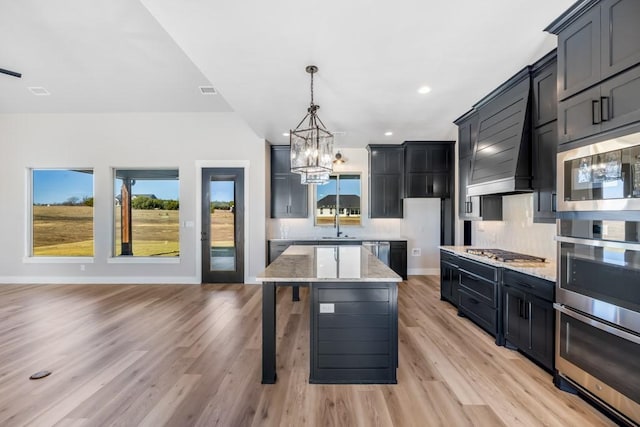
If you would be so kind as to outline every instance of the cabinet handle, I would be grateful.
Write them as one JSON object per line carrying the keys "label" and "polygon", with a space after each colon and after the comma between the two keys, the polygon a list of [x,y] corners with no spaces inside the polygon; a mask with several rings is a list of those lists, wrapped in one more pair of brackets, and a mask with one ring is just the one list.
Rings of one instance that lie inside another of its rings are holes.
{"label": "cabinet handle", "polygon": [[518,317],[521,318],[523,317],[523,300],[522,300],[518,298]]}
{"label": "cabinet handle", "polygon": [[600,113],[600,101],[598,100],[592,100],[592,124],[595,125],[600,123],[601,122]]}
{"label": "cabinet handle", "polygon": [[600,99],[600,108],[601,106],[600,111],[601,121],[609,121],[610,117],[609,116],[609,97],[603,95]]}
{"label": "cabinet handle", "polygon": [[532,327],[531,314],[532,306],[530,301],[528,304],[529,312],[528,316],[525,318],[529,320],[528,324],[529,328],[529,349],[533,348],[532,347],[532,338],[533,340],[532,333]]}
{"label": "cabinet handle", "polygon": [[554,191],[554,193],[552,193],[552,200],[551,207],[553,213],[557,212],[557,195]]}
{"label": "cabinet handle", "polygon": [[479,301],[473,298],[469,297],[469,301],[474,304],[478,304],[479,302]]}
{"label": "cabinet handle", "polygon": [[472,203],[471,201],[467,201],[466,203],[465,201],[465,213],[472,213]]}

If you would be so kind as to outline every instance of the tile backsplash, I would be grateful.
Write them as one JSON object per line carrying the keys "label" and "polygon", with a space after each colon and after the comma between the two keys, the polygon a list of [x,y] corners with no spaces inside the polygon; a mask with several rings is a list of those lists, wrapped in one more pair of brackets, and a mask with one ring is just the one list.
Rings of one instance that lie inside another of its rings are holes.
{"label": "tile backsplash", "polygon": [[533,194],[522,194],[503,197],[503,221],[476,221],[472,223],[472,242],[473,246],[497,248],[544,257],[555,262],[557,256],[555,239],[556,231],[556,224],[543,224],[533,223]]}

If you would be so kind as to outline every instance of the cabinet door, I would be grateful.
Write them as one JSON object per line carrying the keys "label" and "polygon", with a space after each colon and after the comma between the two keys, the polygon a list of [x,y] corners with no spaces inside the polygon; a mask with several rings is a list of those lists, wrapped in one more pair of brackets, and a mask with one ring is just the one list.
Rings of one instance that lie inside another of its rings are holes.
{"label": "cabinet door", "polygon": [[293,218],[308,218],[308,185],[301,184],[300,175],[296,174],[290,174],[289,177],[290,204],[288,217]]}
{"label": "cabinet door", "polygon": [[449,301],[452,299],[452,269],[450,265],[446,263],[440,263],[441,268],[440,284],[441,292],[441,299]]}
{"label": "cabinet door", "polygon": [[389,267],[395,272],[403,278],[403,280],[407,280],[407,242],[395,241],[397,242],[390,242],[390,263]]}
{"label": "cabinet door", "polygon": [[563,101],[558,104],[558,111],[559,143],[565,143],[598,133],[601,131],[601,120],[600,87],[595,87]]}
{"label": "cabinet door", "polygon": [[476,114],[467,119],[465,122],[459,124],[458,133],[458,156],[461,158],[471,156],[477,139],[478,125],[478,115]]}
{"label": "cabinet door", "polygon": [[558,99],[563,100],[601,81],[601,43],[600,6],[595,6],[584,15],[572,23],[558,35]]}
{"label": "cabinet door", "polygon": [[553,369],[554,351],[555,316],[552,303],[532,296],[528,296],[526,301],[527,323],[528,330],[526,331],[527,341],[527,349],[522,348],[533,358],[549,369]]}
{"label": "cabinet door", "polygon": [[369,214],[371,218],[403,218],[403,203],[402,196],[403,184],[402,175],[395,174],[391,175],[376,174],[371,176],[371,182],[369,191],[370,195],[370,212]]}
{"label": "cabinet door", "polygon": [[447,198],[450,194],[450,182],[448,173],[414,173],[412,174],[407,174],[407,186],[406,197],[411,198],[429,197],[442,198]]}
{"label": "cabinet door", "polygon": [[601,12],[602,56],[602,79],[612,76],[625,69],[640,63],[640,26],[637,19],[640,15],[640,2],[636,0],[603,0],[601,4]]}
{"label": "cabinet door", "polygon": [[533,186],[534,190],[533,197],[534,205],[533,222],[540,222],[555,223],[556,213],[556,157],[558,144],[557,125],[558,122],[554,121],[533,130]]}
{"label": "cabinet door", "polygon": [[290,162],[290,146],[271,146],[271,173],[289,173],[291,165]]}
{"label": "cabinet door", "polygon": [[525,305],[525,294],[522,292],[507,286],[503,286],[503,308],[504,336],[507,341],[518,348],[524,348],[526,341],[523,336],[526,332],[526,328],[522,327],[525,323],[524,315]]}
{"label": "cabinet door", "polygon": [[468,183],[472,165],[472,157],[466,157],[464,158],[460,158],[459,163],[459,218],[465,220],[476,219],[480,219],[480,212],[481,208],[480,197],[476,196],[472,197],[468,197],[466,187]]}
{"label": "cabinet door", "polygon": [[640,121],[640,65],[619,75],[605,82],[600,87],[601,127],[603,131]]}
{"label": "cabinet door", "polygon": [[400,146],[397,148],[393,147],[375,148],[371,149],[370,154],[371,174],[404,174],[404,149]]}
{"label": "cabinet door", "polygon": [[555,60],[537,72],[533,79],[533,120],[534,128],[556,120],[557,118],[557,62]]}
{"label": "cabinet door", "polygon": [[286,174],[272,174],[271,183],[271,218],[285,218],[289,216],[290,203],[289,176]]}

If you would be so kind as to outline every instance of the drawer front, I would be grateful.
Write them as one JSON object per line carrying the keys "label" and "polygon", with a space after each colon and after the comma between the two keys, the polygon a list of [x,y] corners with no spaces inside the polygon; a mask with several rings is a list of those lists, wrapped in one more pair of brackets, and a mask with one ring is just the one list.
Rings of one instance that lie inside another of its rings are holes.
{"label": "drawer front", "polygon": [[498,280],[498,268],[485,264],[474,261],[460,256],[458,264],[460,268],[465,270],[473,274],[483,278],[490,281],[497,282]]}
{"label": "drawer front", "polygon": [[460,269],[459,272],[460,276],[460,287],[464,287],[468,294],[473,295],[475,299],[479,300],[493,308],[496,308],[497,296],[497,288],[496,283],[487,280],[472,274],[464,270]]}
{"label": "drawer front", "polygon": [[458,256],[455,255],[449,252],[441,250],[440,253],[440,257],[441,261],[443,261],[447,262],[451,264],[458,265],[458,260],[459,260]]}
{"label": "drawer front", "polygon": [[548,301],[554,302],[555,284],[556,283],[536,277],[514,271],[507,269],[503,270],[503,282],[504,284],[521,290],[527,293],[532,294]]}
{"label": "drawer front", "polygon": [[474,296],[460,289],[459,294],[459,309],[463,314],[467,316],[476,323],[494,335],[497,335],[497,325],[496,310],[483,302]]}

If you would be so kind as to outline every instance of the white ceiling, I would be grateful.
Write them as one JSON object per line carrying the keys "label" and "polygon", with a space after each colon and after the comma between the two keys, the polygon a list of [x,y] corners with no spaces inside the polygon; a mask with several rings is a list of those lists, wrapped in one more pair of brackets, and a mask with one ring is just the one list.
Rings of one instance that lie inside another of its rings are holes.
{"label": "white ceiling", "polygon": [[[282,133],[299,124],[309,103],[309,76],[303,69],[311,63],[320,67],[315,79],[315,102],[321,106],[319,115],[330,131],[337,131],[337,147],[359,147],[371,143],[400,143],[406,140],[455,139],[455,127],[450,123],[469,107],[520,69],[547,53],[555,46],[555,38],[541,30],[572,4],[574,0],[400,0],[392,1],[342,0],[305,1],[285,0],[113,0],[107,1],[67,0],[0,0],[0,67],[22,72],[23,79],[0,75],[0,113],[21,112],[89,112],[237,111],[258,135],[274,143],[289,143]],[[212,84],[220,95],[201,96],[197,87]],[[33,96],[27,86],[44,86],[52,96]],[[417,94],[417,89],[426,84],[433,89],[428,95]]]}

